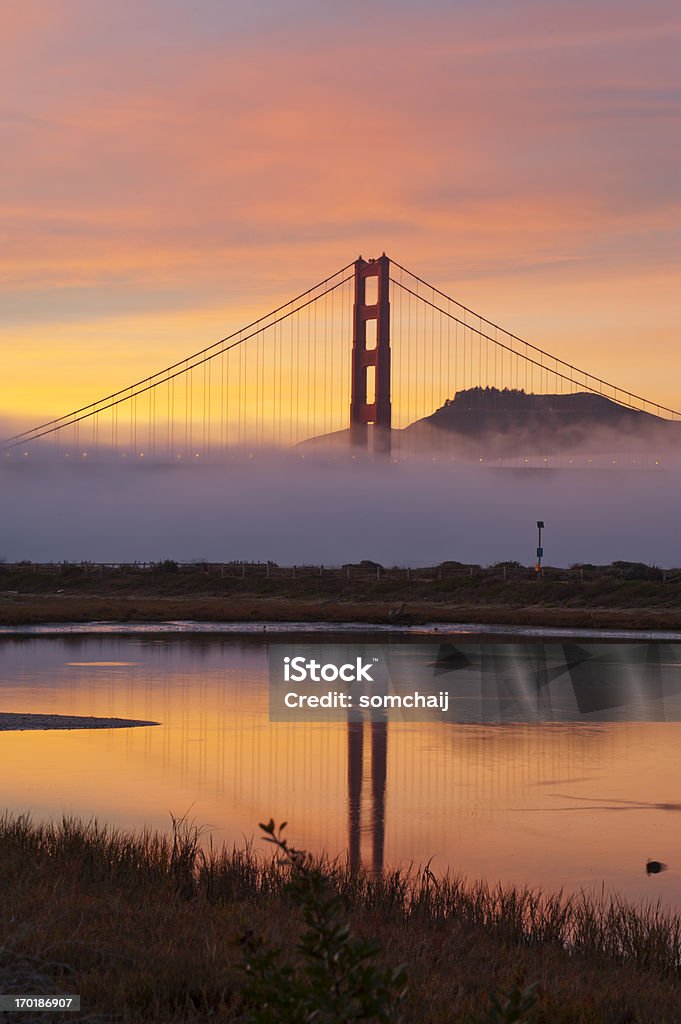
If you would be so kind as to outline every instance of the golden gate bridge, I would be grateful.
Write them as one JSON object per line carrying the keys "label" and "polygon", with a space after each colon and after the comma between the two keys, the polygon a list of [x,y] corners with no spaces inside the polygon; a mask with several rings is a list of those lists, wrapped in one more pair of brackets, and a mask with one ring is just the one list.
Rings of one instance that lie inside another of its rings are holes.
{"label": "golden gate bridge", "polygon": [[455,395],[481,389],[513,395],[595,395],[625,409],[670,421],[681,419],[681,413],[644,398],[566,362],[483,317],[383,254],[379,259],[354,261],[254,322],[144,378],[73,411],[6,438],[0,445],[5,458],[26,457],[42,450],[66,458],[83,460],[106,456],[134,460],[192,460],[222,455],[234,449],[289,448],[317,439],[341,442],[389,455],[400,432],[450,403]]}

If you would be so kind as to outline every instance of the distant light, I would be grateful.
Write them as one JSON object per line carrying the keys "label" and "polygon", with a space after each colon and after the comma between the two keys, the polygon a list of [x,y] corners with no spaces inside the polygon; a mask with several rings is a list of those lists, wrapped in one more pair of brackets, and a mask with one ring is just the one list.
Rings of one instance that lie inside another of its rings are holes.
{"label": "distant light", "polygon": [[25,452],[23,453],[25,457],[28,456],[29,453],[27,451],[23,451]]}
{"label": "distant light", "polygon": [[200,456],[200,453],[197,452],[195,456],[197,458],[201,457]]}
{"label": "distant light", "polygon": [[86,458],[88,453],[87,452],[83,452],[82,455],[82,457]]}
{"label": "distant light", "polygon": [[144,458],[144,452],[140,452],[139,454],[140,458]]}

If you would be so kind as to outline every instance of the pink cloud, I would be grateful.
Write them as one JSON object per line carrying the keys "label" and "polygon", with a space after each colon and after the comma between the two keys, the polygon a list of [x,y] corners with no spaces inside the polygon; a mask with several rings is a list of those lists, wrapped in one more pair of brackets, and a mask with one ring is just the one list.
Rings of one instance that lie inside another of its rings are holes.
{"label": "pink cloud", "polygon": [[[127,296],[144,296],[167,317],[175,308],[261,300],[265,306],[356,255],[387,251],[454,289],[465,279],[475,295],[515,311],[519,287],[530,311],[548,288],[554,309],[569,303],[575,287],[599,280],[601,295],[588,293],[595,320],[623,277],[651,290],[667,271],[679,222],[678,141],[670,126],[681,90],[676,56],[681,21],[670,3],[494,4],[419,11],[374,7],[368,15],[329,27],[311,17],[254,26],[194,25],[180,3],[154,33],[154,3],[100,10],[75,2],[3,6],[0,21],[4,48],[1,123],[0,290],[19,304],[25,291],[33,315],[43,293],[47,317],[51,289],[97,289],[124,308]],[[675,314],[665,304],[655,312],[661,330]]]}

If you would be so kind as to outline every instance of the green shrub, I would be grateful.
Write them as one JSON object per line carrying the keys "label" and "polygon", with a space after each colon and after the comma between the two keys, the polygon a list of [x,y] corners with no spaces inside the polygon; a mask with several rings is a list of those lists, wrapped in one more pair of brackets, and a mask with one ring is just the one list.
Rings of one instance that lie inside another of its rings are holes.
{"label": "green shrub", "polygon": [[300,909],[306,928],[297,944],[269,947],[260,939],[249,933],[243,940],[246,958],[245,965],[248,982],[245,997],[250,1010],[246,1020],[251,1024],[347,1024],[361,1021],[376,1024],[397,1024],[401,1019],[400,1007],[406,992],[406,974],[403,967],[382,970],[374,963],[379,947],[376,941],[365,941],[353,936],[345,915],[342,897],[309,853],[289,846],[283,834],[286,822],[275,829],[274,821],[260,825],[270,843],[275,845],[278,868],[288,879],[288,892]]}
{"label": "green shrub", "polygon": [[490,993],[490,1006],[486,1016],[482,1019],[481,1024],[528,1024],[527,1012],[537,1004],[536,983],[523,989],[516,985],[508,994]]}

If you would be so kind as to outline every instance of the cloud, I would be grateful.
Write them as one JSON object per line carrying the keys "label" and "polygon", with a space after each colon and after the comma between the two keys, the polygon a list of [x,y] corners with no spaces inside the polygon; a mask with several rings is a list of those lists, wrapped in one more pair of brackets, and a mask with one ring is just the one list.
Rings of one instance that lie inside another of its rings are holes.
{"label": "cloud", "polygon": [[[10,312],[0,328],[0,345],[8,344],[17,321],[52,327],[91,323],[93,335],[105,318],[146,310],[169,329],[180,311],[260,303],[265,309],[356,255],[387,251],[451,291],[469,282],[470,295],[503,322],[518,306],[529,323],[539,305],[551,308],[562,356],[579,343],[598,352],[598,339],[561,333],[562,308],[571,312],[575,292],[599,281],[583,312],[595,322],[611,309],[621,280],[636,281],[635,293],[650,296],[649,342],[659,361],[669,356],[659,341],[674,315],[670,299],[659,305],[659,283],[678,254],[679,196],[677,134],[668,130],[679,100],[678,15],[669,3],[451,4],[351,6],[332,12],[304,2],[260,5],[256,13],[232,5],[146,2],[97,7],[79,0],[61,0],[50,6],[32,3],[3,7],[7,59],[0,74],[4,87],[0,134],[3,149],[0,290]],[[77,330],[72,345],[62,341],[65,382],[80,358]],[[658,370],[659,398],[673,404],[670,372]],[[634,338],[627,318],[618,307],[622,337]],[[10,385],[19,379],[20,365],[8,366]],[[638,374],[633,360],[623,370]]]}

